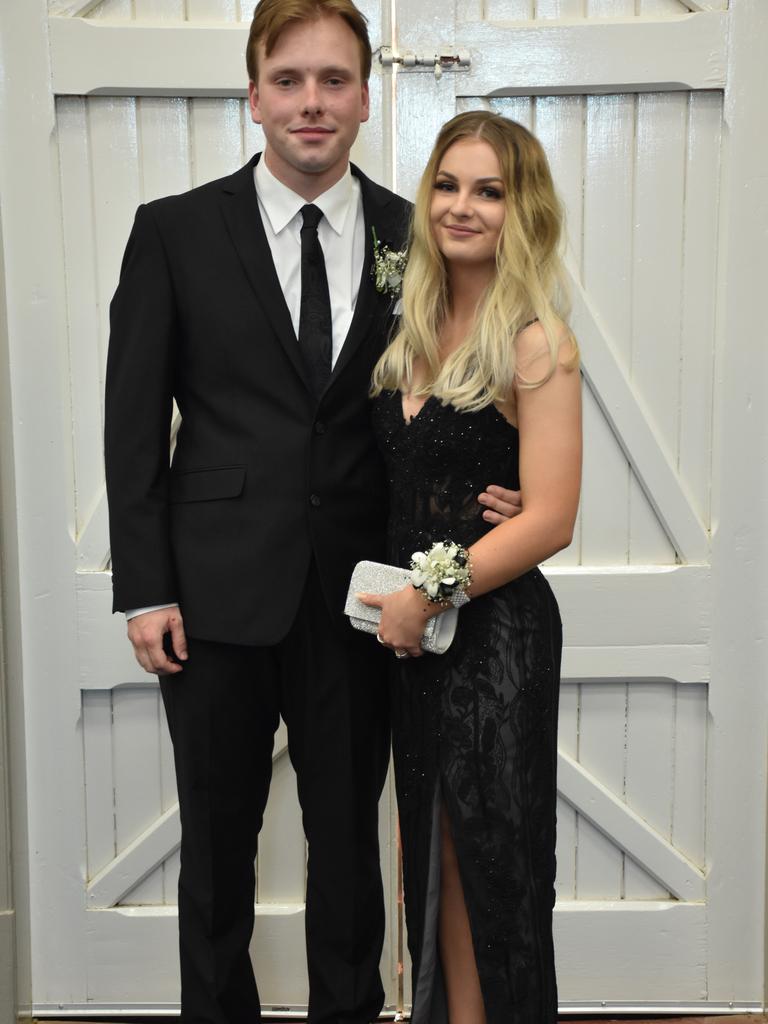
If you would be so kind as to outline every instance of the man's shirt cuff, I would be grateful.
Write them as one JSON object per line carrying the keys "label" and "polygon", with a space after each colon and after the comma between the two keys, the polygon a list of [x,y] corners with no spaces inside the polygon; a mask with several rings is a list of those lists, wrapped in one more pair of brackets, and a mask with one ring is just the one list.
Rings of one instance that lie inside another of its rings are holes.
{"label": "man's shirt cuff", "polygon": [[171,603],[126,610],[125,613],[126,621],[129,621],[133,618],[139,615],[168,608],[179,608],[178,604],[174,603]]}

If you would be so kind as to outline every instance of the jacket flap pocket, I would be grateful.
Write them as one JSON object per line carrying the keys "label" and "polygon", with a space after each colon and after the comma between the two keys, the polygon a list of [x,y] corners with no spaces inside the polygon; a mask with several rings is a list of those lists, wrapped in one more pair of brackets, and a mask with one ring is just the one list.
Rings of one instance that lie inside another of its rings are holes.
{"label": "jacket flap pocket", "polygon": [[238,497],[243,491],[246,473],[245,466],[233,466],[211,469],[205,469],[183,473],[171,479],[171,502],[177,503],[213,500]]}

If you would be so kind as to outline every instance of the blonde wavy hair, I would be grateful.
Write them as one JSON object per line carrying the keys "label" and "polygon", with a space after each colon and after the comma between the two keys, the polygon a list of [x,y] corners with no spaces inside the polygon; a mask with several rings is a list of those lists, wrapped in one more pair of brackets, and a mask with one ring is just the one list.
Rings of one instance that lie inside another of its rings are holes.
{"label": "blonde wavy hair", "polygon": [[[567,365],[574,368],[578,365],[578,346],[566,325],[568,302],[559,250],[564,216],[543,148],[535,136],[518,123],[484,110],[459,114],[442,127],[419,187],[411,224],[408,262],[403,281],[403,311],[398,332],[374,368],[371,394],[404,388],[415,395],[433,395],[462,411],[474,412],[492,403],[503,403],[509,398],[513,381],[520,387],[537,387],[549,380],[556,368],[561,344],[566,340],[572,348]],[[479,303],[472,332],[463,344],[441,362],[438,338],[450,308],[451,299],[446,262],[438,248],[429,220],[434,184],[445,153],[457,141],[469,138],[484,140],[493,148],[500,165],[504,186],[505,216],[496,252],[496,271]],[[549,371],[539,380],[528,381],[518,372],[514,338],[533,319],[538,318],[546,336],[550,357]],[[426,378],[415,386],[413,370],[416,357],[426,365]]]}

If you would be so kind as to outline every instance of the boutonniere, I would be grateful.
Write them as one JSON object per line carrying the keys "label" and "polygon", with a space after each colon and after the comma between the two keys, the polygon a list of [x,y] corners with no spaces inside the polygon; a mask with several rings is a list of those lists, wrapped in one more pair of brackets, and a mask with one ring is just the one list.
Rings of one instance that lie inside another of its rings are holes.
{"label": "boutonniere", "polygon": [[372,228],[373,240],[373,259],[372,274],[377,292],[401,299],[403,276],[406,268],[408,257],[408,252],[406,248],[399,251],[394,251],[388,246],[381,243],[377,236],[375,228]]}

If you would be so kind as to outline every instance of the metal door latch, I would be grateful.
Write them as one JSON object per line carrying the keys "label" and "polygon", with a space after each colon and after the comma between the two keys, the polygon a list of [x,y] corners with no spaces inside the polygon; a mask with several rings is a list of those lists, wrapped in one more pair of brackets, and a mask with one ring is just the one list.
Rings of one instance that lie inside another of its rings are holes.
{"label": "metal door latch", "polygon": [[468,69],[471,65],[471,57],[469,51],[461,50],[455,53],[447,53],[440,51],[426,51],[422,53],[416,53],[412,51],[406,51],[401,55],[396,53],[392,47],[381,47],[379,55],[380,64],[384,67],[391,67],[395,64],[399,64],[403,69],[419,69],[432,68],[437,80],[441,78],[444,71],[449,70],[455,71],[463,69]]}

